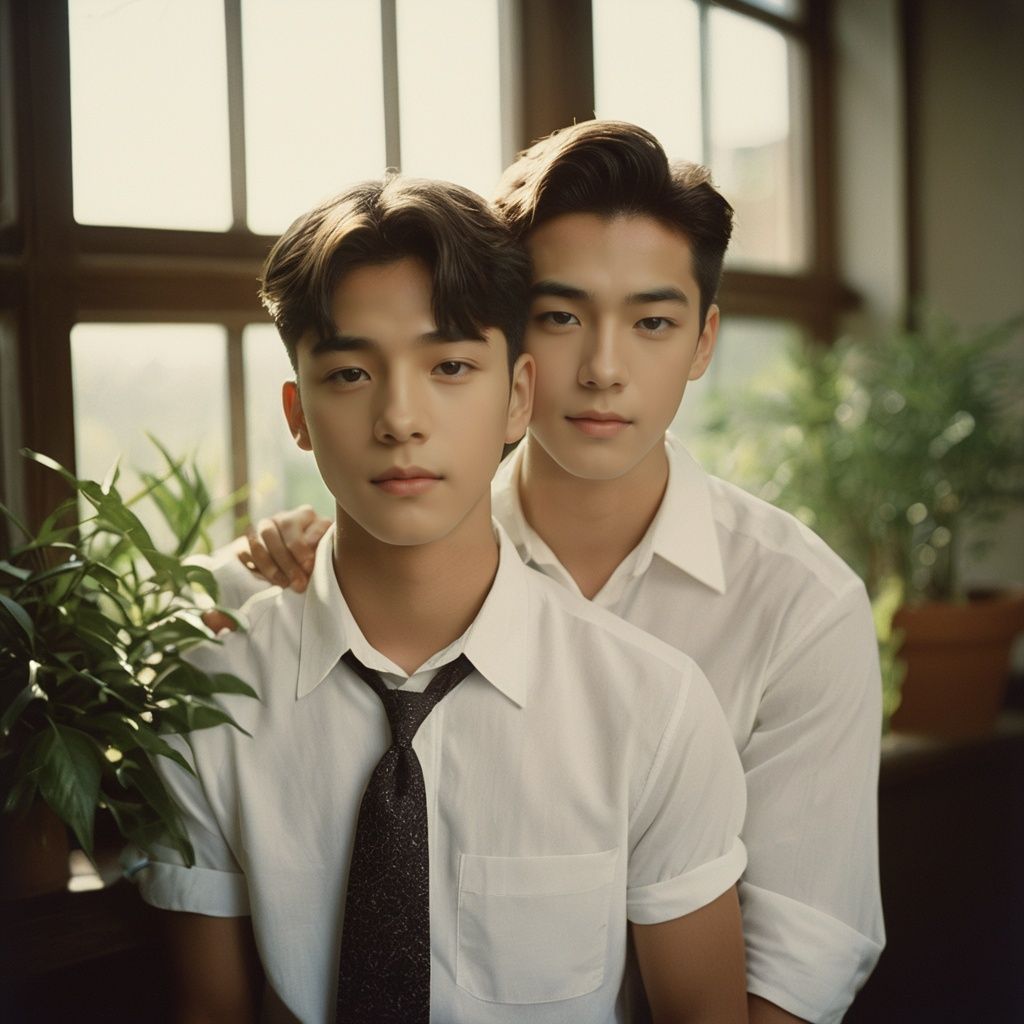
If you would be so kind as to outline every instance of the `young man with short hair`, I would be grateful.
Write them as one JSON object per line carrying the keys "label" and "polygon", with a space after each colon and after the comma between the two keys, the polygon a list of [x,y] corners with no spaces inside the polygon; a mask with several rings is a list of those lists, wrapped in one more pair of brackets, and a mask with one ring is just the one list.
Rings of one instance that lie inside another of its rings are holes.
{"label": "young man with short hair", "polygon": [[202,652],[203,667],[250,680],[262,699],[231,698],[230,711],[245,731],[217,727],[189,737],[195,777],[163,758],[160,766],[184,812],[197,863],[186,869],[171,850],[157,849],[141,880],[145,899],[170,911],[186,1020],[250,1020],[259,1001],[261,964],[273,1019],[354,1023],[622,1021],[627,921],[657,1020],[708,1022],[744,1021],[743,945],[735,883],[744,868],[742,775],[720,707],[698,667],[680,653],[527,569],[490,515],[490,482],[505,445],[521,438],[532,410],[533,360],[519,354],[529,285],[527,258],[483,202],[458,186],[394,179],[356,187],[297,221],[272,249],[262,292],[297,370],[282,392],[287,420],[298,446],[312,451],[337,507],[337,525],[318,552],[306,593],[270,592],[249,607],[250,629]]}
{"label": "young man with short hair", "polygon": [[[743,834],[750,860],[741,884],[751,1021],[838,1022],[877,960],[884,942],[878,878],[876,793],[880,730],[880,682],[870,610],[861,581],[815,536],[790,516],[705,473],[667,431],[689,381],[702,376],[713,354],[720,319],[715,299],[733,211],[698,166],[669,163],[655,138],[635,125],[591,120],[557,132],[525,151],[506,173],[495,205],[526,243],[535,267],[526,348],[538,364],[534,412],[527,439],[499,473],[494,486],[494,510],[528,565],[697,659],[724,709],[747,776],[748,812]],[[322,528],[309,511],[264,522],[243,558],[270,579],[303,587],[305,561]],[[250,586],[225,566],[224,574],[240,589]]]}

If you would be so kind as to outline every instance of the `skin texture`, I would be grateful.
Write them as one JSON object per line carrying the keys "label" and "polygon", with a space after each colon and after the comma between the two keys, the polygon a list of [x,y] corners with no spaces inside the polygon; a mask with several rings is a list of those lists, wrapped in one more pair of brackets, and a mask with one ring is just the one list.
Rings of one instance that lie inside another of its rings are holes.
{"label": "skin texture", "polygon": [[[497,571],[498,551],[490,520],[490,482],[506,443],[520,439],[530,418],[533,385],[533,361],[521,355],[509,379],[506,343],[499,329],[486,329],[480,339],[446,339],[438,336],[432,308],[432,284],[429,269],[414,259],[363,267],[346,274],[334,292],[331,315],[339,333],[334,340],[303,339],[298,347],[297,381],[283,385],[284,409],[297,445],[313,452],[322,477],[336,500],[335,569],[343,594],[368,641],[410,673],[437,650],[458,638],[474,619]],[[415,474],[406,479],[383,479],[398,470]]]}
{"label": "skin texture", "polygon": [[737,893],[735,886],[708,905],[688,915],[656,925],[631,925],[631,931],[654,1024],[669,1024],[680,1021],[699,1021],[703,1024],[731,1024],[747,1020],[744,959],[740,912]]}
{"label": "skin texture", "polygon": [[174,1017],[179,1024],[248,1024],[257,1020],[263,977],[249,918],[221,918],[189,913],[161,912],[177,1000]]}
{"label": "skin texture", "polygon": [[[651,218],[639,216],[600,217],[593,214],[567,214],[540,225],[529,237],[528,246],[534,265],[534,291],[525,346],[537,362],[537,385],[519,492],[527,518],[557,554],[586,597],[593,597],[645,532],[662,499],[669,471],[662,438],[678,409],[687,382],[701,377],[709,365],[717,337],[719,310],[712,305],[702,326],[700,319],[700,297],[687,238]],[[590,411],[618,415],[626,424],[609,436],[580,429],[580,414]]]}
{"label": "skin texture", "polygon": [[[699,323],[700,298],[687,239],[650,218],[633,216],[605,219],[586,213],[555,218],[534,231],[528,241],[538,288],[532,302],[525,346],[538,365],[533,417],[527,437],[520,496],[528,519],[572,574],[584,596],[593,597],[647,529],[662,499],[669,469],[661,438],[677,412],[687,382],[702,377],[713,355],[719,323],[718,307],[711,306],[704,324]],[[724,1008],[725,1017],[702,1017],[682,988],[690,977],[680,965],[690,956],[692,938],[706,952],[715,948],[705,937],[728,932],[725,897],[710,906],[675,922],[633,928],[646,986],[667,1007],[676,996],[687,1001],[686,1009],[661,1011],[663,1020],[746,1019],[746,1009]],[[290,553],[300,566],[315,550],[301,531],[318,529],[307,510],[293,527],[287,512],[259,524],[258,532],[276,544],[286,533],[299,538]],[[587,433],[567,420],[589,410],[616,413],[629,423],[609,433]],[[762,1024],[780,1024],[799,1020],[767,1001],[750,996],[749,1018]],[[275,560],[267,544],[244,552],[268,580],[282,563]],[[735,950],[722,956],[722,964],[736,966]],[[744,990],[741,946],[739,954],[739,992]]]}

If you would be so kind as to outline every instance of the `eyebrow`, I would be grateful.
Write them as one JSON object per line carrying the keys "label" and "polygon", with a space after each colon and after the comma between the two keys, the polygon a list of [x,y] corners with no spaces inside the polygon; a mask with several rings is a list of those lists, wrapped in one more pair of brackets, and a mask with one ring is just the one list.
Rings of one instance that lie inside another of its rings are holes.
{"label": "eyebrow", "polygon": [[[554,280],[542,280],[535,283],[531,289],[532,297],[548,296],[583,302],[592,301],[593,297],[590,293],[578,287]],[[689,306],[690,301],[686,294],[674,286],[665,286],[627,295],[625,302],[630,305],[639,305],[669,301],[677,302]]]}
{"label": "eyebrow", "polygon": [[579,301],[588,301],[593,297],[583,289],[553,280],[540,280],[531,286],[531,297],[549,296]]}
{"label": "eyebrow", "polygon": [[666,286],[628,295],[626,299],[627,304],[635,305],[671,301],[680,303],[688,306],[690,302],[686,294],[676,287]]}
{"label": "eyebrow", "polygon": [[[372,350],[378,347],[376,341],[362,336],[339,333],[317,340],[313,345],[311,353],[314,357],[328,353]],[[434,330],[420,335],[416,340],[425,344],[436,344],[462,342],[475,342],[487,344],[487,339],[483,337],[475,338],[452,337],[439,330]]]}

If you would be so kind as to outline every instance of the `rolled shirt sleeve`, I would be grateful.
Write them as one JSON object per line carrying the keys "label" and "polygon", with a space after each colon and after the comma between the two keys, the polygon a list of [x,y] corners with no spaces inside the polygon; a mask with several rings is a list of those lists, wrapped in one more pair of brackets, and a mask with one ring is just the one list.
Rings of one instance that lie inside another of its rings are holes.
{"label": "rolled shirt sleeve", "polygon": [[743,835],[750,861],[740,887],[748,961],[748,990],[815,1024],[839,1022],[878,959],[884,944],[877,855],[877,795],[881,710],[881,684],[871,611],[860,581],[847,588],[772,659],[756,727],[742,753],[749,809]]}
{"label": "rolled shirt sleeve", "polygon": [[[149,850],[148,864],[139,871],[136,878],[143,900],[162,909],[191,912],[220,917],[247,916],[251,913],[246,879],[217,821],[201,779],[190,774],[168,757],[155,756],[153,762],[180,810],[195,856],[195,865],[187,868],[180,853],[175,848],[155,843]],[[190,763],[194,763],[193,751],[182,736],[170,735],[165,737]],[[204,739],[210,738],[207,730]]]}
{"label": "rolled shirt sleeve", "polygon": [[627,918],[636,924],[653,924],[677,918],[707,905],[735,884],[746,864],[746,851],[740,836],[746,802],[741,766],[721,709],[702,672],[694,665],[669,717],[646,782],[630,820],[630,849],[627,896]]}

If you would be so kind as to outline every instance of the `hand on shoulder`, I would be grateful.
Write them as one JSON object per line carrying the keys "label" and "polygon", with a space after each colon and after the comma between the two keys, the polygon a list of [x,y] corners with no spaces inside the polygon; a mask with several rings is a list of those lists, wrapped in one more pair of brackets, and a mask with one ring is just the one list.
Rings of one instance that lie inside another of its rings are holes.
{"label": "hand on shoulder", "polygon": [[[312,570],[317,546],[332,523],[330,519],[320,516],[310,505],[306,504],[264,518],[248,528],[245,535],[232,542],[230,548],[241,563],[254,575],[270,584],[293,589],[300,593],[306,589]],[[233,621],[221,612],[212,611],[203,615],[204,624],[215,632],[235,628]]]}

